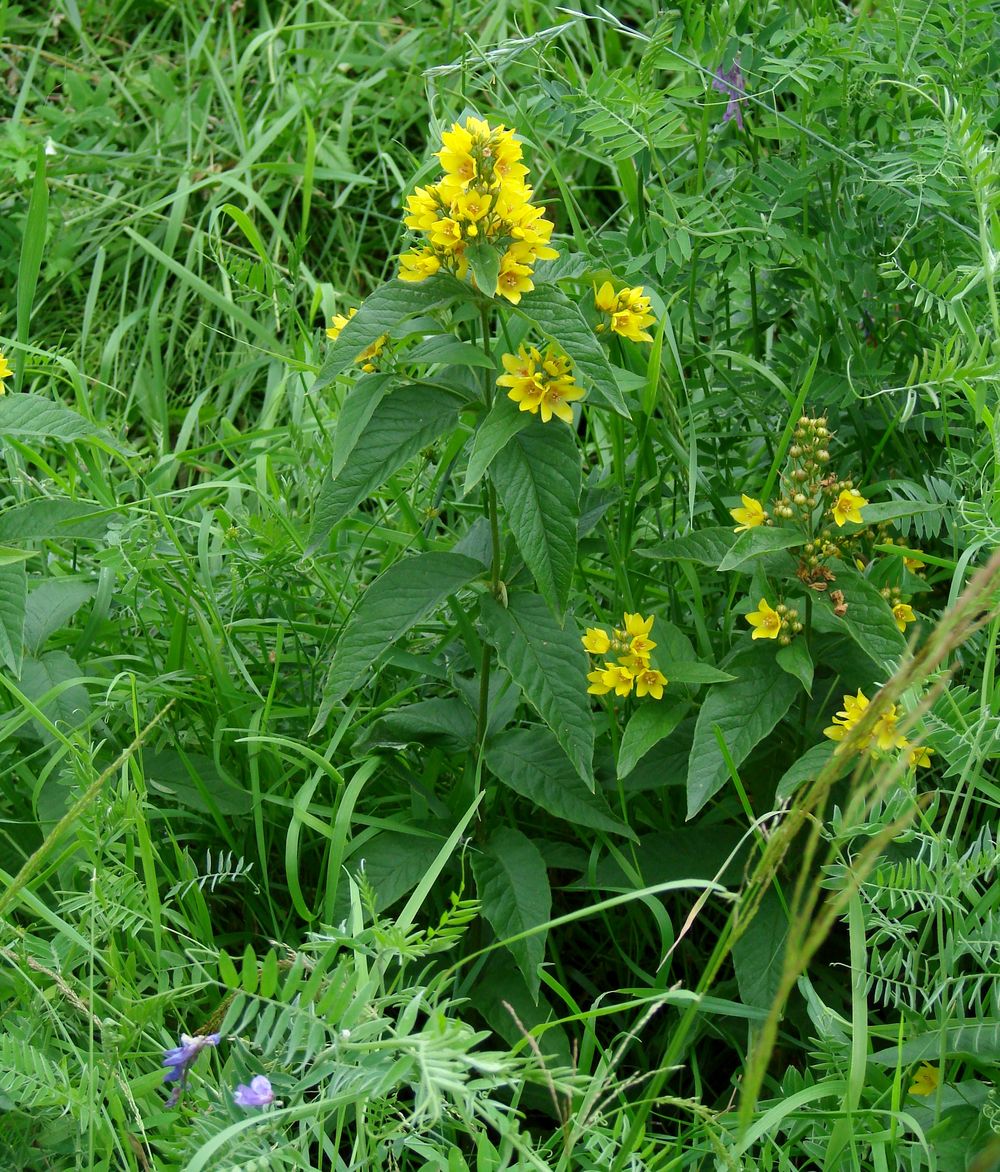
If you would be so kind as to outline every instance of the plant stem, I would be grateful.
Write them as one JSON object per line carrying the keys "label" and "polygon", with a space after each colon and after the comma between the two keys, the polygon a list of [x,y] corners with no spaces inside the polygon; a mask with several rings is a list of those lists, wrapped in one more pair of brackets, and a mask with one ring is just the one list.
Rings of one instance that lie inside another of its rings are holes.
{"label": "plant stem", "polygon": [[[494,598],[500,600],[502,593],[500,578],[501,564],[501,554],[496,493],[492,481],[486,476],[486,510],[490,525],[491,543],[491,579],[490,588]],[[492,652],[490,644],[483,640],[480,670],[480,683],[477,728],[477,745],[481,754],[487,729]],[[490,311],[485,301],[481,306],[481,342],[486,357],[492,361],[490,342]],[[492,366],[484,370],[484,397],[487,413],[493,408],[493,375]]]}

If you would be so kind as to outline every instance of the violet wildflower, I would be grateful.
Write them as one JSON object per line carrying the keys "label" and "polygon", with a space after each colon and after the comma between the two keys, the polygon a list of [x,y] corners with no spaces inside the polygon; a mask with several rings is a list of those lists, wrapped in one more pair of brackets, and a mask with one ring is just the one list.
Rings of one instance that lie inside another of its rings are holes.
{"label": "violet wildflower", "polygon": [[746,90],[745,80],[742,74],[737,57],[728,71],[723,70],[720,64],[716,71],[712,83],[712,89],[727,94],[729,99],[721,122],[725,123],[734,118],[739,128],[743,129],[744,125],[741,106]]}
{"label": "violet wildflower", "polygon": [[167,1102],[166,1107],[175,1106],[186,1086],[189,1069],[206,1046],[216,1046],[220,1039],[220,1034],[213,1034],[192,1036],[185,1034],[181,1034],[181,1044],[177,1047],[165,1051],[162,1065],[169,1068],[164,1075],[164,1083],[173,1082],[177,1083]]}
{"label": "violet wildflower", "polygon": [[250,1085],[238,1084],[233,1094],[234,1101],[237,1106],[247,1108],[261,1108],[269,1106],[274,1100],[275,1096],[269,1080],[265,1075],[258,1075],[251,1079]]}

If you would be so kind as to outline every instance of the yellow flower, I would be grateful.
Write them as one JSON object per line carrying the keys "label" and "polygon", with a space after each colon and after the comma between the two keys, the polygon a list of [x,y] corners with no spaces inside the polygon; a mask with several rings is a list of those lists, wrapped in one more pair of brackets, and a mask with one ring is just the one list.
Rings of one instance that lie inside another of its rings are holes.
{"label": "yellow flower", "polygon": [[928,1096],[934,1094],[940,1082],[940,1068],[924,1061],[919,1067],[908,1090],[911,1095]]}
{"label": "yellow flower", "polygon": [[618,306],[617,297],[612,284],[610,281],[605,281],[595,293],[595,303],[598,309],[602,312],[610,315],[616,311]]}
{"label": "yellow flower", "polygon": [[587,628],[586,633],[582,638],[583,646],[590,654],[603,655],[607,653],[611,645],[610,636],[601,628]]}
{"label": "yellow flower", "polygon": [[845,489],[839,494],[838,498],[831,511],[834,520],[837,526],[842,527],[846,522],[863,523],[863,518],[860,510],[870,502],[854,489]]}
{"label": "yellow flower", "polygon": [[14,373],[9,365],[5,354],[0,350],[0,395],[5,394],[5,389],[3,385],[3,380],[11,376]]}
{"label": "yellow flower", "polygon": [[651,616],[647,619],[643,619],[640,613],[630,613],[626,612],[624,615],[625,632],[630,638],[634,638],[638,636],[649,637],[654,622],[655,616]]}
{"label": "yellow flower", "polygon": [[[869,700],[859,688],[856,696],[844,695],[843,700],[844,708],[834,716],[832,725],[824,729],[824,735],[836,741],[841,741],[854,726],[861,717],[869,704]],[[866,739],[863,748],[869,743]]]}
{"label": "yellow flower", "polygon": [[412,250],[399,256],[401,268],[399,274],[399,280],[416,282],[423,281],[436,273],[440,267],[440,259],[429,249]]}
{"label": "yellow flower", "polygon": [[916,622],[916,617],[910,605],[901,602],[896,604],[892,607],[892,614],[898,629],[901,633],[905,633],[906,624]]}
{"label": "yellow flower", "polygon": [[652,336],[642,328],[650,322],[626,310],[613,314],[611,320],[611,329],[620,335],[633,341],[639,342],[644,341],[653,342]]}
{"label": "yellow flower", "polygon": [[602,681],[609,691],[613,688],[618,696],[626,696],[631,693],[635,678],[633,671],[620,664],[616,665],[606,664],[602,676]]}
{"label": "yellow flower", "polygon": [[413,230],[428,231],[432,229],[437,221],[441,208],[440,196],[436,187],[431,186],[423,188],[417,188],[414,193],[407,197],[406,203],[407,213],[404,217],[404,224]]}
{"label": "yellow flower", "polygon": [[658,670],[647,667],[637,672],[635,679],[636,694],[640,698],[648,694],[654,699],[658,700],[662,698],[664,686],[670,681]]}
{"label": "yellow flower", "polygon": [[920,746],[905,746],[908,750],[908,762],[911,767],[928,767],[932,764],[930,758],[934,750],[922,745]]}
{"label": "yellow flower", "polygon": [[457,221],[449,217],[444,217],[436,221],[430,232],[431,243],[448,252],[454,252],[463,246],[462,225]]}
{"label": "yellow flower", "polygon": [[920,570],[926,568],[926,563],[917,557],[904,557],[903,562],[906,569],[912,573],[916,573]]}
{"label": "yellow flower", "polygon": [[643,341],[652,342],[652,337],[644,328],[655,323],[655,317],[650,310],[650,299],[645,294],[643,286],[625,287],[616,292],[611,282],[606,280],[595,292],[595,304],[598,310],[610,317],[610,328],[620,335],[636,342]]}
{"label": "yellow flower", "polygon": [[744,507],[729,510],[732,518],[739,523],[734,532],[739,533],[761,525],[767,520],[768,515],[760,502],[742,493],[741,498]]}
{"label": "yellow flower", "polygon": [[538,410],[543,423],[548,423],[553,415],[570,425],[573,421],[573,412],[569,404],[584,397],[584,392],[573,380],[571,376],[565,376],[549,381],[541,398]]}
{"label": "yellow flower", "polygon": [[494,293],[505,297],[513,303],[518,304],[523,293],[531,291],[534,287],[531,277],[533,272],[530,266],[518,262],[508,249],[501,261],[496,287]]}
{"label": "yellow flower", "polygon": [[596,669],[587,674],[590,685],[587,690],[588,694],[603,695],[611,691],[611,686],[605,683],[604,679],[606,672],[602,669]]}
{"label": "yellow flower", "polygon": [[896,704],[892,706],[879,717],[872,730],[872,738],[875,742],[879,750],[887,751],[893,748],[901,748],[906,746],[905,739],[895,732],[899,717]]}
{"label": "yellow flower", "polygon": [[327,328],[326,333],[327,337],[333,340],[337,339],[347,322],[357,314],[357,308],[350,308],[347,315],[337,314],[331,320],[331,325]]}
{"label": "yellow flower", "polygon": [[500,358],[506,372],[496,380],[498,386],[508,388],[508,397],[519,405],[519,410],[539,414],[543,423],[549,422],[554,415],[569,424],[573,421],[572,409],[569,404],[584,397],[584,392],[575,382],[569,371],[571,365],[567,357],[550,347],[543,358],[535,347],[526,348],[522,344],[517,355],[505,354]]}
{"label": "yellow flower", "polygon": [[746,614],[746,619],[754,629],[752,636],[753,640],[764,638],[777,638],[780,632],[782,623],[780,615],[770,607],[766,600],[762,598],[759,603],[759,610]]}

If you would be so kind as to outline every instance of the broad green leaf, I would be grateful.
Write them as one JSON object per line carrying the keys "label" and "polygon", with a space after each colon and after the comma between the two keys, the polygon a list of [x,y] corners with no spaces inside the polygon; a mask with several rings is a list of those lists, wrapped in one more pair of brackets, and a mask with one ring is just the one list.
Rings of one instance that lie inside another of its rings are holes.
{"label": "broad green leaf", "polygon": [[421,384],[406,386],[380,400],[337,475],[324,481],[317,499],[310,548],[315,548],[338,522],[419,451],[457,423],[459,401],[449,393]]}
{"label": "broad green leaf", "polygon": [[643,557],[657,560],[674,561],[685,560],[716,568],[730,550],[733,544],[732,529],[721,527],[707,527],[681,537],[669,540],[645,549],[637,549],[636,553]]}
{"label": "broad green leaf", "polygon": [[797,530],[759,526],[740,534],[718,566],[720,572],[735,570],[749,560],[767,554],[804,545],[808,541],[807,537]]}
{"label": "broad green leaf", "polygon": [[[775,797],[778,802],[783,801],[804,784],[815,780],[834,758],[836,743],[827,739],[809,748],[780,778],[777,785]],[[857,758],[852,754],[842,754],[841,765],[834,779],[838,779],[851,771],[856,763]]]}
{"label": "broad green leaf", "polygon": [[764,895],[753,919],[733,947],[733,960],[741,1001],[746,1005],[763,1009],[769,1009],[777,992],[780,981],[788,926],[787,914],[773,889],[769,889]]}
{"label": "broad green leaf", "polygon": [[796,637],[787,646],[779,648],[776,654],[776,661],[781,668],[800,681],[807,694],[811,695],[814,670],[813,662],[804,637]]}
{"label": "broad green leaf", "polygon": [[535,709],[553,732],[581,778],[592,786],[594,727],[586,681],[588,662],[574,623],[560,626],[542,598],[530,593],[511,593],[506,609],[487,593],[481,597],[481,613],[488,641],[496,648],[500,662],[512,677],[526,699]]}
{"label": "broad green leaf", "polygon": [[977,1057],[991,1064],[995,1064],[997,1054],[1000,1053],[1000,1022],[991,1017],[974,1024],[954,1025],[932,1027],[918,1037],[910,1039],[901,1045],[881,1049],[869,1055],[867,1061],[872,1064],[890,1067],[903,1066],[925,1060],[936,1062],[941,1056],[968,1055]]}
{"label": "broad green leaf", "polygon": [[621,740],[617,766],[617,775],[620,779],[629,775],[639,761],[653,746],[673,732],[691,706],[685,701],[670,702],[665,698],[659,701],[648,700],[637,707],[629,721]]}
{"label": "broad green leaf", "polygon": [[409,705],[388,713],[374,723],[366,740],[372,744],[405,743],[435,737],[443,737],[462,748],[470,748],[475,744],[476,720],[468,705],[459,698],[434,698]]}
{"label": "broad green leaf", "polygon": [[[440,827],[434,832],[417,827],[417,833],[385,830],[378,833],[352,854],[347,864],[347,870],[353,873],[358,872],[363,862],[365,876],[375,892],[377,911],[385,910],[411,891],[425,875],[437,856],[447,832]],[[337,894],[336,915],[346,915],[350,905],[350,896],[347,884],[341,884]]]}
{"label": "broad green leaf", "polygon": [[906,640],[897,628],[888,603],[881,595],[878,589],[852,567],[835,560],[830,564],[836,576],[835,587],[843,592],[847,603],[847,613],[842,617],[834,616],[828,591],[817,594],[814,615],[817,628],[826,632],[846,631],[862,650],[885,672],[891,674],[906,649]]}
{"label": "broad green leaf", "polygon": [[17,563],[22,563],[36,556],[38,552],[31,550],[26,550],[15,547],[0,546],[0,567]]}
{"label": "broad green leaf", "polygon": [[[522,832],[510,827],[502,827],[494,832],[485,848],[472,854],[472,867],[483,915],[501,940],[515,936],[547,922],[551,913],[551,895],[545,862],[537,847]],[[537,1001],[540,979],[538,970],[544,956],[546,932],[538,933],[507,945],[525,980],[533,999]]]}
{"label": "broad green leaf", "polygon": [[337,477],[364,431],[375,410],[396,381],[396,376],[386,373],[362,374],[346,396],[338,416],[333,446],[333,453],[329,475],[332,479]]}
{"label": "broad green leaf", "polygon": [[935,512],[941,512],[945,506],[938,502],[916,502],[895,500],[862,506],[863,526],[853,526],[853,532],[865,526]]}
{"label": "broad green leaf", "polygon": [[543,335],[558,344],[573,361],[575,379],[589,392],[627,419],[631,416],[623,400],[604,350],[579,308],[555,287],[550,285],[538,288],[524,295],[514,310],[534,324]]}
{"label": "broad green leaf", "polygon": [[322,727],[330,710],[362,677],[370,674],[373,662],[392,644],[434,610],[448,595],[456,592],[485,571],[481,562],[452,553],[431,551],[404,558],[385,571],[368,587],[337,641],[318,716],[312,730],[313,734]]}
{"label": "broad green leaf", "polygon": [[107,510],[96,504],[63,498],[40,498],[0,511],[0,541],[18,541],[47,539],[62,540],[80,539],[101,540],[106,536],[109,526],[118,516],[113,510]]}
{"label": "broad green leaf", "polygon": [[[47,718],[64,732],[80,728],[87,720],[91,710],[90,698],[82,682],[85,674],[69,655],[61,651],[50,651],[37,658],[26,656],[21,664],[20,685],[22,692],[39,707]],[[32,720],[32,726],[43,743],[50,743],[54,737],[41,722]]]}
{"label": "broad green leaf", "polygon": [[573,432],[554,419],[547,425],[538,423],[514,435],[495,456],[489,474],[517,545],[541,593],[555,612],[564,612],[576,561],[577,537],[581,483],[581,461]]}
{"label": "broad green leaf", "polygon": [[230,989],[235,989],[239,987],[239,975],[232,960],[225,951],[220,951],[217,958],[220,979],[224,987]]}
{"label": "broad green leaf", "polygon": [[634,840],[635,836],[626,824],[616,817],[601,794],[591,792],[575,771],[554,737],[542,727],[509,729],[494,738],[487,744],[486,759],[488,767],[502,783],[554,816],[577,825],[624,835]]}
{"label": "broad green leaf", "polygon": [[471,296],[471,291],[459,281],[447,275],[440,274],[421,282],[406,282],[394,279],[380,286],[363,302],[355,316],[350,319],[328,351],[320,371],[311,389],[314,394],[330,383],[342,371],[353,362],[357,355],[384,334],[390,334],[405,318],[446,305],[459,298]]}
{"label": "broad green leaf", "polygon": [[9,668],[15,677],[20,677],[24,638],[25,615],[27,596],[27,581],[24,562],[0,565],[0,663]]}
{"label": "broad green leaf", "polygon": [[497,398],[492,407],[477,429],[474,437],[466,474],[463,495],[467,495],[482,477],[498,452],[505,447],[509,440],[532,422],[530,414],[520,411],[510,399],[504,395]]}
{"label": "broad green leaf", "polygon": [[54,578],[43,580],[29,592],[25,613],[24,642],[29,653],[36,653],[50,635],[66,624],[95,593],[97,585],[72,578]]}
{"label": "broad green leaf", "polygon": [[729,775],[727,766],[714,732],[714,725],[719,727],[734,765],[738,767],[754,747],[768,735],[787,712],[800,691],[800,682],[782,670],[768,649],[753,646],[739,653],[727,666],[737,678],[733,683],[714,685],[707,694],[697,720],[687,779],[687,817],[692,818],[725,783]]}
{"label": "broad green leaf", "polygon": [[73,410],[46,397],[34,394],[23,393],[0,396],[0,438],[7,437],[23,440],[58,440],[66,442],[89,438],[109,439],[105,430]]}
{"label": "broad green leaf", "polygon": [[733,681],[735,677],[730,673],[699,661],[657,659],[654,665],[665,675],[671,683],[690,685],[700,685]]}
{"label": "broad green leaf", "polygon": [[491,297],[495,295],[500,266],[500,258],[496,246],[486,242],[482,241],[466,247],[465,254],[477,286],[486,296]]}
{"label": "broad green leaf", "polygon": [[493,370],[495,366],[493,358],[487,356],[481,348],[473,343],[460,341],[450,334],[444,334],[426,338],[406,350],[406,361],[408,365],[419,363],[425,364],[469,366]]}
{"label": "broad green leaf", "polygon": [[143,751],[143,769],[149,789],[157,794],[157,811],[168,812],[170,799],[181,806],[204,813],[215,812],[223,815],[240,816],[249,813],[253,800],[250,792],[219,768],[211,757],[184,750],[164,749],[160,751]]}

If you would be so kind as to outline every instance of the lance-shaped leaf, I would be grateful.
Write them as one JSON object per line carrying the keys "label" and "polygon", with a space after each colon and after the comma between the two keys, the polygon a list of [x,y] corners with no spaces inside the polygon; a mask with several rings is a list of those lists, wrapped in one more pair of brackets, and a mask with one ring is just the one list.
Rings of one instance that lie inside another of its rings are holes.
{"label": "lance-shaped leaf", "polygon": [[59,440],[68,442],[81,439],[96,438],[111,441],[105,430],[70,408],[39,395],[24,393],[0,397],[0,437],[10,437],[23,440]]}
{"label": "lance-shaped leaf", "polygon": [[510,729],[493,738],[487,746],[486,761],[491,771],[506,786],[556,817],[577,825],[624,835],[634,840],[636,837],[626,824],[615,816],[602,794],[591,792],[575,771],[554,736],[543,728],[536,726],[529,728]]}
{"label": "lance-shaped leaf", "polygon": [[519,411],[513,402],[505,396],[500,396],[494,403],[492,408],[476,430],[467,468],[463,495],[467,495],[480,480],[499,451],[506,446],[509,440],[532,422],[531,416],[527,413]]}
{"label": "lance-shaped leaf", "polygon": [[[502,827],[494,832],[484,850],[472,854],[472,866],[482,913],[500,939],[508,939],[545,924],[551,915],[551,893],[544,859],[532,841],[515,828]],[[546,932],[540,931],[523,939],[513,941],[507,946],[523,976],[533,999],[537,1001],[540,979],[538,970],[544,956]]]}
{"label": "lance-shaped leaf", "polygon": [[576,560],[581,474],[580,457],[572,431],[554,419],[547,425],[538,423],[516,434],[497,452],[490,470],[490,476],[518,547],[540,591],[552,608],[561,614],[566,604]]}
{"label": "lance-shaped leaf", "polygon": [[117,514],[97,504],[65,498],[38,498],[0,511],[0,541],[25,541],[45,539],[63,540],[76,539],[100,540],[105,537],[110,523],[117,518]]}
{"label": "lance-shaped leaf", "polygon": [[718,566],[720,572],[731,571],[743,566],[745,562],[763,555],[797,547],[806,544],[808,539],[799,531],[792,529],[760,526],[751,529],[739,535]]}
{"label": "lance-shaped leaf", "polygon": [[673,732],[690,709],[690,704],[684,700],[667,701],[666,695],[662,700],[646,702],[637,707],[630,719],[621,740],[616,773],[620,779],[629,775],[641,759],[653,746]]}
{"label": "lance-shaped leaf", "polygon": [[[317,500],[310,546],[314,549],[338,522],[419,451],[455,424],[460,403],[457,398],[439,388],[421,384],[406,386],[380,399],[337,474],[327,479],[322,486]],[[347,424],[354,429],[356,419],[351,415]]]}
{"label": "lance-shaped leaf", "polygon": [[716,568],[729,552],[733,544],[732,529],[721,527],[707,527],[681,537],[662,542],[647,548],[636,550],[637,555],[655,560],[682,561],[690,561]]}
{"label": "lance-shaped leaf", "polygon": [[905,650],[906,640],[896,626],[889,604],[876,587],[852,567],[834,560],[830,565],[836,576],[835,587],[843,592],[847,605],[847,610],[843,617],[834,616],[828,591],[816,595],[817,606],[814,616],[816,628],[825,632],[846,631],[883,672],[891,674]]}
{"label": "lance-shaped leaf", "polygon": [[515,681],[524,696],[551,729],[580,776],[588,785],[593,786],[592,766],[594,729],[586,687],[588,663],[574,624],[560,626],[542,598],[531,593],[511,593],[506,609],[487,593],[481,597],[481,613],[487,638],[496,650],[501,663]]}
{"label": "lance-shaped leaf", "polygon": [[16,678],[20,676],[27,595],[27,584],[25,567],[23,562],[0,565],[0,663],[10,669]]}
{"label": "lance-shaped leaf", "polygon": [[781,669],[768,649],[752,647],[742,652],[726,665],[728,670],[738,677],[733,683],[715,685],[708,691],[697,720],[687,779],[687,817],[692,818],[724,784],[729,775],[727,765],[715,733],[716,726],[720,731],[733,764],[738,767],[756,745],[768,735],[788,711],[801,688],[799,681]]}
{"label": "lance-shaped leaf", "polygon": [[473,296],[469,288],[451,276],[439,274],[421,282],[405,282],[395,279],[380,286],[363,302],[356,315],[350,319],[330,348],[312,388],[314,394],[330,383],[338,374],[352,363],[358,354],[384,334],[392,334],[398,324],[408,317],[444,306],[459,298]]}
{"label": "lance-shaped leaf", "polygon": [[604,350],[579,308],[554,286],[548,285],[523,295],[515,311],[530,320],[542,334],[562,348],[572,360],[577,381],[591,393],[625,418],[630,418],[630,414],[622,398]]}
{"label": "lance-shaped leaf", "polygon": [[467,585],[485,570],[481,562],[453,553],[431,551],[400,560],[378,577],[365,592],[338,640],[324,690],[323,700],[312,733],[322,727],[333,705],[370,671],[373,663],[387,648],[428,615],[449,595]]}

